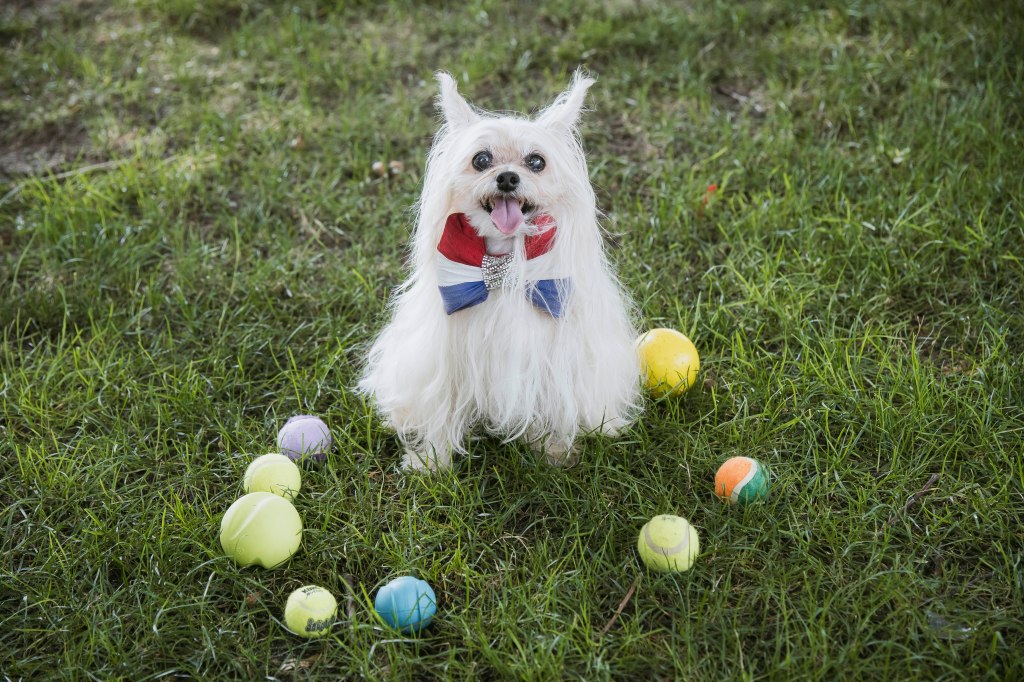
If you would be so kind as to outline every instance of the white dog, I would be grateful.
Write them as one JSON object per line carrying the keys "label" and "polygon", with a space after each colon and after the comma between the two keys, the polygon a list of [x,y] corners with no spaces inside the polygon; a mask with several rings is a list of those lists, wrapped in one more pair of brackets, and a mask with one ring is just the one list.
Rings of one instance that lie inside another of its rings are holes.
{"label": "white dog", "polygon": [[404,467],[431,470],[450,465],[452,452],[463,452],[476,425],[509,441],[523,436],[554,465],[574,462],[574,442],[581,431],[613,434],[633,421],[639,410],[639,369],[629,303],[605,256],[593,191],[576,126],[586,92],[594,81],[578,71],[568,90],[533,119],[492,114],[474,109],[460,96],[452,76],[441,72],[439,106],[445,120],[429,153],[411,253],[411,274],[392,299],[392,318],[373,344],[360,385],[405,446]]}

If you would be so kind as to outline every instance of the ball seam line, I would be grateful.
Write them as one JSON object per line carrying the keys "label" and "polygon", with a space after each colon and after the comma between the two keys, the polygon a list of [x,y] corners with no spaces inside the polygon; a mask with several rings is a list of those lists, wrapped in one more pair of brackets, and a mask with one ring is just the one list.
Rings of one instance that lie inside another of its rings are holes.
{"label": "ball seam line", "polygon": [[751,481],[757,474],[759,470],[759,465],[755,460],[748,458],[743,458],[748,460],[752,464],[746,475],[736,484],[730,496],[731,502],[735,503],[739,501],[739,497],[743,487]]}
{"label": "ball seam line", "polygon": [[[264,498],[248,511],[243,522],[237,527],[231,538],[236,543],[256,516],[262,507],[268,504],[277,504],[272,498]],[[273,495],[273,493],[266,493],[269,495]],[[259,492],[266,492],[264,491],[256,491]]]}
{"label": "ball seam line", "polygon": [[685,537],[682,541],[675,546],[670,548],[663,548],[655,543],[651,534],[649,524],[644,526],[644,533],[645,541],[652,551],[662,554],[665,558],[670,559],[675,555],[687,548],[690,541],[689,523],[687,526]]}

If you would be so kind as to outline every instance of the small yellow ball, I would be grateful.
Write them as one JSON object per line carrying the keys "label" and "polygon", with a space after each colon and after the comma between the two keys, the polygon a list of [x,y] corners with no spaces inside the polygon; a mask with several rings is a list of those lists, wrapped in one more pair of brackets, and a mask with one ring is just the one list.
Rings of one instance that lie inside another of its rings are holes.
{"label": "small yellow ball", "polygon": [[695,383],[700,365],[699,356],[695,346],[686,336],[675,330],[664,328],[656,328],[645,333],[637,340],[636,345],[642,367],[642,372],[646,387],[656,396],[681,395]]}
{"label": "small yellow ball", "polygon": [[250,463],[244,475],[243,486],[246,493],[255,492],[269,492],[293,501],[301,486],[301,477],[300,470],[291,459],[281,453],[270,453],[257,458]]}
{"label": "small yellow ball", "polygon": [[268,492],[252,492],[238,499],[229,508],[222,519],[220,539],[223,550],[241,566],[260,565],[266,568],[273,568],[287,561],[298,550],[302,536],[302,524],[300,516],[292,504],[286,499]]}
{"label": "small yellow ball", "polygon": [[700,552],[699,539],[696,529],[684,518],[672,515],[660,515],[651,519],[642,529],[639,535],[637,545],[638,552],[645,565],[649,568],[664,572],[680,572],[688,570]]}
{"label": "small yellow ball", "polygon": [[330,592],[323,588],[315,585],[308,585],[294,591],[287,600],[284,612],[286,626],[293,633],[307,638],[322,637],[329,633],[334,622],[337,610],[337,603],[335,598]]}

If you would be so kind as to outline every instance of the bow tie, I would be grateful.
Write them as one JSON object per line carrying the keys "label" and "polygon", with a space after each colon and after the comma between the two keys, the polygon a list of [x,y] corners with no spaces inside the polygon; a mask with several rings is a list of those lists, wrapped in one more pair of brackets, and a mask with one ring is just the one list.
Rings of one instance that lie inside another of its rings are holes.
{"label": "bow tie", "polygon": [[[488,298],[488,292],[504,285],[506,274],[512,263],[512,254],[493,256],[487,254],[485,239],[478,235],[463,213],[448,216],[438,247],[439,288],[446,312],[450,315],[460,310],[483,303]],[[552,217],[544,215],[537,218],[535,224],[540,227],[551,226],[539,234],[525,237],[527,289],[531,302],[539,309],[556,318],[561,316],[568,279],[545,277],[550,269],[550,253],[555,231]]]}

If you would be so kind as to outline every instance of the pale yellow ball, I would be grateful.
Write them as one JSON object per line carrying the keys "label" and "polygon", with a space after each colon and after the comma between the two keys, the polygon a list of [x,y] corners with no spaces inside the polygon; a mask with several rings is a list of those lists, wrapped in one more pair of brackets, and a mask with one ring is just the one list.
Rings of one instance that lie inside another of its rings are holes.
{"label": "pale yellow ball", "polygon": [[648,568],[664,572],[680,572],[689,570],[700,551],[698,532],[685,518],[672,515],[660,515],[651,519],[642,529],[638,538],[637,547],[640,557]]}
{"label": "pale yellow ball", "polygon": [[257,458],[250,463],[244,475],[243,485],[245,492],[269,492],[293,501],[301,486],[301,477],[300,470],[291,459],[281,453],[270,453]]}
{"label": "pale yellow ball", "polygon": [[656,396],[673,395],[681,395],[695,383],[700,365],[699,355],[692,341],[676,330],[664,328],[656,328],[645,333],[635,343],[641,362],[643,379],[647,388]]}
{"label": "pale yellow ball", "polygon": [[223,550],[241,566],[260,565],[266,568],[273,568],[284,563],[297,551],[302,539],[302,524],[300,516],[290,501],[283,497],[267,492],[252,492],[238,499],[229,508],[222,519],[220,539]]}
{"label": "pale yellow ball", "polygon": [[309,585],[300,588],[291,593],[286,603],[284,614],[286,626],[293,633],[307,638],[322,637],[329,633],[334,622],[337,610],[337,603],[335,598],[330,592],[323,588],[315,585]]}

